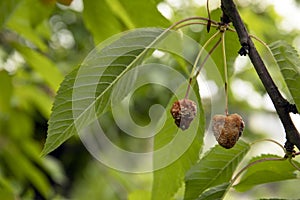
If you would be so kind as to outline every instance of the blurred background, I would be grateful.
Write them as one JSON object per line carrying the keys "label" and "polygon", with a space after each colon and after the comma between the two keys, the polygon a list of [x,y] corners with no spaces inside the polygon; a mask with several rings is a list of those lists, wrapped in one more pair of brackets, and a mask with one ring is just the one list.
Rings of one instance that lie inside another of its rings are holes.
{"label": "blurred background", "polygon": [[[78,137],[73,137],[44,158],[39,157],[47,135],[47,125],[55,95],[64,76],[78,66],[96,45],[113,35],[124,31],[141,27],[160,27],[164,28],[181,19],[193,16],[207,16],[206,1],[200,0],[72,0],[0,0],[0,199],[127,199],[136,198],[141,190],[151,191],[152,174],[131,174],[119,172],[109,168],[95,160],[84,147]],[[285,139],[284,131],[271,102],[247,57],[237,57],[230,67],[229,111],[243,116],[246,126],[243,137],[247,141],[252,142],[259,139],[270,138],[284,145]],[[300,46],[300,0],[238,0],[236,3],[242,17],[250,32],[269,44],[278,40],[285,40],[299,50]],[[136,91],[132,100],[131,114],[137,123],[143,125],[149,123],[148,109],[154,104],[166,106],[171,96],[170,92],[157,86],[147,85]],[[260,186],[244,193],[239,193],[232,190],[225,199],[250,199],[262,197],[298,198],[299,179]],[[200,91],[209,122],[212,98],[219,106],[224,104],[220,88],[213,75],[208,75],[208,70],[204,68],[204,80],[199,81]],[[111,114],[107,113],[104,121],[110,134],[110,138],[121,146],[128,149],[137,149],[142,148],[138,141],[127,138],[113,122]],[[263,57],[276,83],[287,99],[293,101],[285,85],[278,69],[267,50],[261,44],[256,43],[259,51]],[[249,154],[256,155],[263,153],[284,154],[278,146],[267,143],[261,143],[254,146]],[[206,27],[194,25],[181,30],[197,41],[202,42],[201,34],[206,34]],[[181,64],[166,56],[156,56],[157,62],[166,63],[175,67]],[[206,134],[204,152],[216,143],[209,130]],[[210,0],[210,10],[220,7],[220,0]],[[300,117],[292,115],[295,123],[300,131]]]}

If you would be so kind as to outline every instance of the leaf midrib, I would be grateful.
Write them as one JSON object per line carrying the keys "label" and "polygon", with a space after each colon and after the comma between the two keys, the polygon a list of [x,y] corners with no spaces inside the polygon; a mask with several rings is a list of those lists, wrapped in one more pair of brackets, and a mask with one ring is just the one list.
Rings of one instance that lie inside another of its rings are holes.
{"label": "leaf midrib", "polygon": [[134,64],[148,51],[149,47],[153,46],[163,35],[167,33],[170,29],[168,28],[169,29],[165,29],[156,39],[152,41],[149,45],[145,46],[144,50],[128,65],[125,70],[120,73],[120,75],[116,76],[116,78],[92,103],[84,110],[82,112],[67,128],[52,142],[50,144],[46,150],[45,148],[44,154],[48,153],[49,149],[51,150],[55,145],[64,135],[70,128],[74,126],[74,125],[84,114],[88,110],[109,90],[120,78],[125,73],[131,68],[133,64]]}

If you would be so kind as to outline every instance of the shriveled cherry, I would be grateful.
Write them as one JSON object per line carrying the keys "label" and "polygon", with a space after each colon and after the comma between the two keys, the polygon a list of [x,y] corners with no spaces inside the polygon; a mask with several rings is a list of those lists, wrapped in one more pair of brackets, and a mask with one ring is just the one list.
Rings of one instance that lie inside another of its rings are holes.
{"label": "shriveled cherry", "polygon": [[195,117],[197,113],[197,107],[195,102],[191,100],[187,99],[180,99],[182,100],[175,101],[170,111],[172,115],[175,120],[175,124],[180,128],[183,130],[185,130],[189,128],[190,124]]}
{"label": "shriveled cherry", "polygon": [[233,147],[238,140],[242,133],[245,126],[243,120],[241,116],[237,114],[232,114],[227,116],[223,115],[215,115],[213,118],[213,132],[215,137],[219,144],[225,148],[229,149]]}

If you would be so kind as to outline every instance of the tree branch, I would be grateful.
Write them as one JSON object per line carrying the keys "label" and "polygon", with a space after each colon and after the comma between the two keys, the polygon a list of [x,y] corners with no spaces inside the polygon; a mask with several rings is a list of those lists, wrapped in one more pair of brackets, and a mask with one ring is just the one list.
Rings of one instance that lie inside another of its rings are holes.
{"label": "tree branch", "polygon": [[[241,50],[238,52],[242,55],[248,54],[251,61],[255,69],[265,88],[273,103],[279,117],[285,129],[287,142],[286,143],[287,146],[296,145],[299,150],[300,148],[300,136],[296,128],[293,123],[289,114],[291,111],[292,104],[291,104],[282,96],[273,80],[268,71],[261,57],[257,51],[254,44],[251,39],[243,22],[237,10],[233,0],[221,0],[221,7],[223,11],[223,15],[225,14],[230,20],[235,28],[239,38],[240,43],[242,46]],[[290,147],[285,149],[290,150]]]}

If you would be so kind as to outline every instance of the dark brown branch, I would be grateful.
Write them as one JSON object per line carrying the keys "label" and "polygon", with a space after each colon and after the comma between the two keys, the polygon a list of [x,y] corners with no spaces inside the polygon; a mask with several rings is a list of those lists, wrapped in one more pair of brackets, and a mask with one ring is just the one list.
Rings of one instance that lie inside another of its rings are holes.
{"label": "dark brown branch", "polygon": [[239,38],[240,43],[242,46],[241,51],[245,54],[247,53],[254,67],[266,90],[272,101],[280,119],[284,127],[286,134],[287,143],[289,144],[296,145],[299,150],[300,148],[300,136],[296,128],[293,123],[289,114],[293,106],[282,96],[273,80],[268,71],[261,57],[257,51],[254,44],[251,39],[243,22],[237,10],[233,0],[221,0],[221,5],[223,12],[230,20],[235,28]]}

